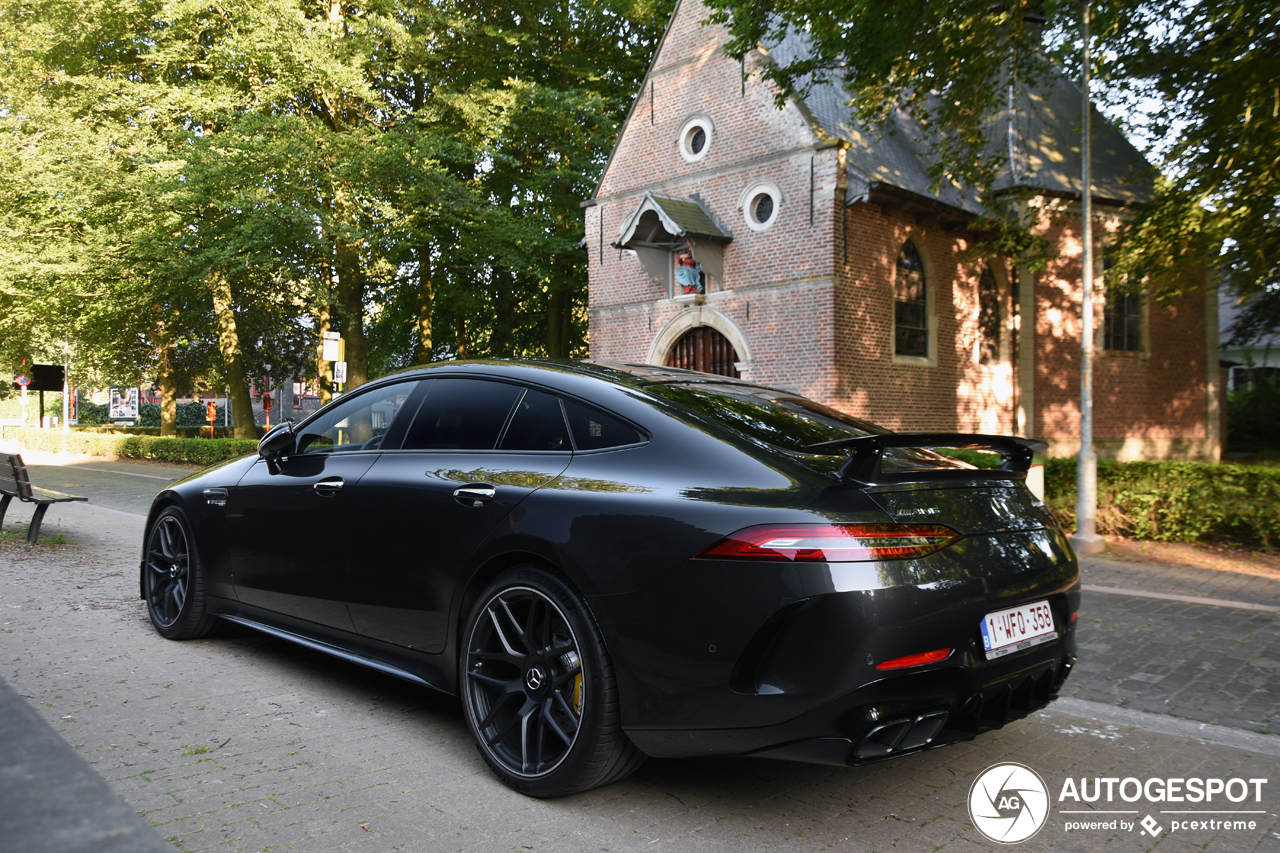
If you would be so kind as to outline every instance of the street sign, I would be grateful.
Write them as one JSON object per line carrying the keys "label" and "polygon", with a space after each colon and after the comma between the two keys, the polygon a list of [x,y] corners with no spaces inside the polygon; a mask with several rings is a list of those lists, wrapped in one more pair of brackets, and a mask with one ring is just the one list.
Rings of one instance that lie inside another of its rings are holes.
{"label": "street sign", "polygon": [[24,387],[31,385],[31,378],[23,374],[20,374],[15,377],[14,382],[17,386]]}
{"label": "street sign", "polygon": [[334,364],[334,381],[338,383],[345,383],[347,380],[347,363],[344,361],[336,361]]}
{"label": "street sign", "polygon": [[32,364],[29,390],[37,391],[62,392],[64,387],[65,370],[63,365],[50,365]]}
{"label": "street sign", "polygon": [[335,331],[325,331],[321,333],[321,339],[327,339],[337,340],[340,338],[340,334]]}
{"label": "street sign", "polygon": [[108,418],[112,420],[121,419],[137,419],[139,415],[139,392],[137,387],[123,388],[124,389],[112,387],[110,391],[110,398]]}
{"label": "street sign", "polygon": [[[341,339],[335,334],[331,337],[325,337],[322,341],[322,359],[326,361],[338,361],[341,357]],[[325,333],[327,335],[333,333]]]}
{"label": "street sign", "polygon": [[262,396],[262,400],[264,409],[269,412],[272,409],[273,403],[272,399],[269,393],[264,393]]}
{"label": "street sign", "polygon": [[206,420],[211,423],[216,421],[217,417],[217,406],[216,402],[211,401],[206,404]]}

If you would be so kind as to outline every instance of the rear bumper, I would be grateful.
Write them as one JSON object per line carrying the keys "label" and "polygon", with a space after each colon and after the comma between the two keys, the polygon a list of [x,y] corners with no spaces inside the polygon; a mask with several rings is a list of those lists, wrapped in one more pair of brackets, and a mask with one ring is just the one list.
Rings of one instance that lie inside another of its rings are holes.
{"label": "rear bumper", "polygon": [[687,757],[704,755],[746,755],[842,766],[869,764],[971,739],[1045,708],[1056,696],[1075,663],[1075,654],[1066,652],[1067,642],[1059,642],[1051,654],[1022,653],[1015,667],[1006,662],[999,673],[956,666],[888,678],[864,686],[782,724],[761,727],[718,730],[628,730],[629,737],[643,752],[656,757]]}
{"label": "rear bumper", "polygon": [[[641,750],[655,756],[776,753],[780,757],[859,763],[897,755],[916,740],[919,748],[965,739],[1045,706],[1069,673],[1076,653],[1074,613],[1079,609],[1079,569],[1068,543],[1055,532],[1041,530],[967,539],[926,559],[886,563],[810,564],[741,563],[694,560],[635,593],[597,597],[591,601],[614,659],[622,701],[624,729]],[[1049,601],[1058,631],[1057,640],[987,661],[979,628],[986,613],[1039,600]],[[877,663],[942,648],[953,650],[946,660],[908,669],[881,671]],[[882,752],[862,744],[879,727],[873,741],[889,748]]]}

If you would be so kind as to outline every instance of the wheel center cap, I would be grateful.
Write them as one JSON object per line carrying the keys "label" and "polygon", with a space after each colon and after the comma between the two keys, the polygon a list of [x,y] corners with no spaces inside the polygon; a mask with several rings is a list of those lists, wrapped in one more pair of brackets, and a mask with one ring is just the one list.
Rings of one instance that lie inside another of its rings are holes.
{"label": "wheel center cap", "polygon": [[170,569],[170,573],[171,577],[175,577],[179,572],[179,567],[177,564],[173,564]]}
{"label": "wheel center cap", "polygon": [[533,665],[527,672],[525,678],[526,687],[531,691],[537,691],[541,689],[546,681],[546,674],[540,665]]}

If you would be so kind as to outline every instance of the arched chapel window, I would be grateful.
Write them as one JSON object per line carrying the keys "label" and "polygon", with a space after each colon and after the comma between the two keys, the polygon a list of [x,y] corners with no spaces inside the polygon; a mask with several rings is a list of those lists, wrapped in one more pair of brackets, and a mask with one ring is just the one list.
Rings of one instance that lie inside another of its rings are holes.
{"label": "arched chapel window", "polygon": [[923,263],[913,242],[907,241],[902,248],[896,264],[894,291],[895,355],[927,358],[929,353],[927,295],[927,285]]}
{"label": "arched chapel window", "polygon": [[979,335],[978,346],[979,364],[994,364],[999,360],[1000,346],[1000,301],[998,284],[989,265],[984,267],[978,286],[978,331]]}

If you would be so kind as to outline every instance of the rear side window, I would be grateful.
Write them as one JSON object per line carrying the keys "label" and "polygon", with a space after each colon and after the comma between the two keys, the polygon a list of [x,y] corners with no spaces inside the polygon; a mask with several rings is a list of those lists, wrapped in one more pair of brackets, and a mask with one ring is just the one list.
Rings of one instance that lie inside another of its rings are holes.
{"label": "rear side window", "polygon": [[492,450],[522,389],[516,386],[498,382],[464,378],[444,378],[436,381],[419,409],[402,446],[406,450]]}
{"label": "rear side window", "polygon": [[515,451],[571,451],[572,447],[558,397],[531,389],[526,392],[517,406],[511,422],[501,441],[500,449]]}
{"label": "rear side window", "polygon": [[563,404],[570,426],[575,447],[580,451],[604,449],[640,443],[645,439],[636,429],[612,416],[595,409],[570,400],[564,400]]}

